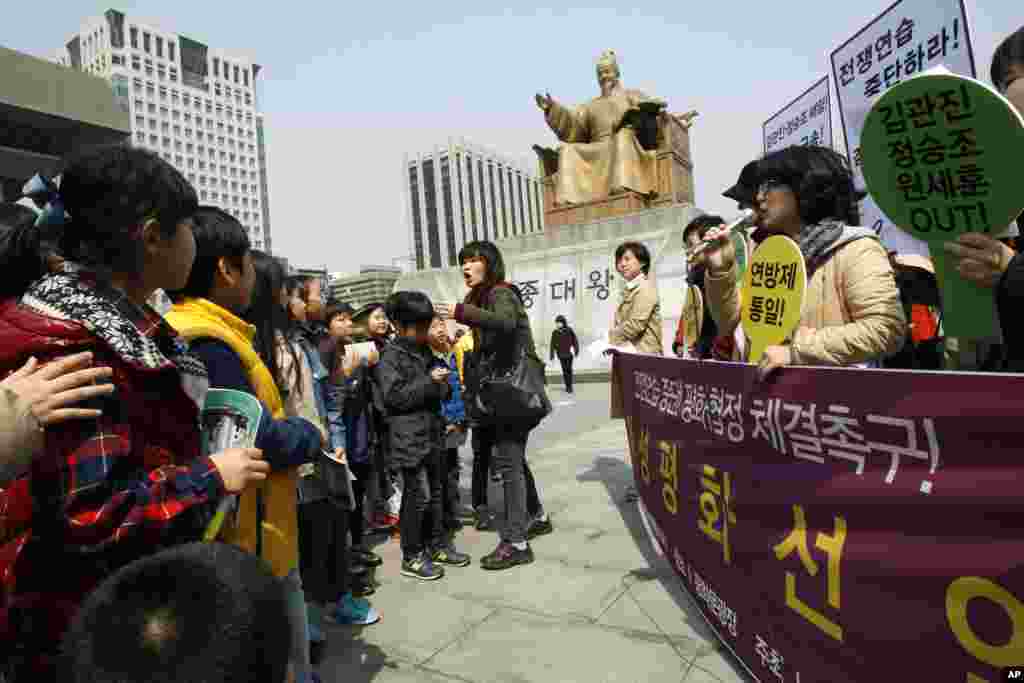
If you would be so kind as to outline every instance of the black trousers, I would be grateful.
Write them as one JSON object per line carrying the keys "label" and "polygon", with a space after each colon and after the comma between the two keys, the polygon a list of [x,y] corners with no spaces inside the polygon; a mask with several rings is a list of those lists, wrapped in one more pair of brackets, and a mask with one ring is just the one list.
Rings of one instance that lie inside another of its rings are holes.
{"label": "black trousers", "polygon": [[404,559],[413,559],[430,545],[438,544],[444,539],[442,501],[441,452],[437,451],[423,460],[418,467],[402,467],[403,489],[400,517],[400,530],[402,551]]}
{"label": "black trousers", "polygon": [[355,479],[352,483],[354,498],[354,509],[350,514],[350,530],[353,546],[362,546],[366,527],[364,505],[367,489],[370,484],[369,477],[374,475],[372,467],[367,463],[358,464],[350,462],[349,467]]}
{"label": "black trousers", "polygon": [[[492,454],[494,446],[493,432],[487,428],[475,427],[472,430],[471,442],[473,453],[472,480],[472,488],[471,492],[473,509],[477,510],[488,507],[488,485],[492,461]],[[526,490],[526,509],[531,518],[537,517],[542,511],[542,507],[534,478],[528,462],[524,459],[523,467]]]}
{"label": "black trousers", "polygon": [[559,357],[562,369],[564,385],[568,393],[573,393],[573,356]]}
{"label": "black trousers", "polygon": [[458,517],[458,509],[460,497],[460,482],[461,468],[458,448],[450,448],[443,451],[442,470],[442,505],[443,519],[445,526],[449,528],[453,527]]}
{"label": "black trousers", "polygon": [[300,572],[304,590],[308,600],[322,604],[334,603],[349,590],[349,558],[348,535],[350,511],[342,508],[328,499],[298,505]]}

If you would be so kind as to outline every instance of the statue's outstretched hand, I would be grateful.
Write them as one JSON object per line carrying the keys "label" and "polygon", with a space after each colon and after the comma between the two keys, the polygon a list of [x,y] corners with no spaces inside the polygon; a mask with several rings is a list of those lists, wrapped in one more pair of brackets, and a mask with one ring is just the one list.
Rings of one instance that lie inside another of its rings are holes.
{"label": "statue's outstretched hand", "polygon": [[539,108],[546,113],[550,108],[554,102],[550,95],[546,93],[543,95],[538,93],[535,97],[536,102]]}

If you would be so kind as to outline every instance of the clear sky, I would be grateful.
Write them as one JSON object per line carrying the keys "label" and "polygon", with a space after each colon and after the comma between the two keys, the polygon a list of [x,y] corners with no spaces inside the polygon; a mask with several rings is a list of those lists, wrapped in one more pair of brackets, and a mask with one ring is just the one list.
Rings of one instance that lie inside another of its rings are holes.
{"label": "clear sky", "polygon": [[[617,50],[625,86],[663,97],[676,114],[696,108],[701,114],[692,131],[697,206],[731,216],[736,205],[719,194],[734,182],[741,166],[761,153],[761,123],[829,70],[829,53],[892,3],[888,0],[863,0],[784,3],[747,0],[641,3],[630,9],[607,6],[549,9],[529,4],[511,10],[482,0],[384,4],[355,2],[130,1],[54,0],[44,3],[8,2],[0,28],[0,45],[47,57],[77,30],[82,20],[110,8],[158,20],[160,26],[216,47],[243,52],[262,65],[260,103],[265,115],[273,250],[301,267],[327,267],[333,271],[356,271],[361,264],[387,264],[408,254],[410,248],[401,186],[403,153],[427,149],[451,136],[462,136],[507,155],[533,161],[532,144],[555,142],[532,98],[536,91],[546,91],[563,103],[574,104],[597,95],[593,62],[604,48]],[[992,52],[1000,40],[1024,23],[1021,0],[967,0],[979,76],[986,80]],[[841,125],[836,112],[832,122],[841,145]]]}

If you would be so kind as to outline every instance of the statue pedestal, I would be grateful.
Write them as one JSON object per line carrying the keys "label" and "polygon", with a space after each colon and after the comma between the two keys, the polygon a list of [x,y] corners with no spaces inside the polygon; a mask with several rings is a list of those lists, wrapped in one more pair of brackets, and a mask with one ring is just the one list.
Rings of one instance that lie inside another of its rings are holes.
{"label": "statue pedestal", "polygon": [[557,229],[565,226],[628,215],[640,211],[677,205],[693,205],[694,199],[693,164],[691,160],[689,130],[674,117],[663,113],[659,118],[657,145],[657,178],[654,196],[647,196],[631,191],[603,199],[582,204],[555,206],[555,186],[557,178],[557,156],[548,158],[548,163],[542,158],[540,162],[540,174],[543,191],[545,229]]}
{"label": "statue pedestal", "polygon": [[[550,177],[545,180],[545,228],[550,229],[568,225],[621,216],[648,208],[650,204],[649,200],[641,194],[630,191],[605,199],[583,204],[552,207],[548,200],[549,184],[553,186],[553,179]],[[553,187],[549,191],[553,193]]]}

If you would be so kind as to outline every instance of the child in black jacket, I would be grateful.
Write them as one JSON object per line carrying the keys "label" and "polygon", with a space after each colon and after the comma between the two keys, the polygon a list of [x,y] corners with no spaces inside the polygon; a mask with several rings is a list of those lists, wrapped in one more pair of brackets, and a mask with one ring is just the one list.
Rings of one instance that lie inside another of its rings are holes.
{"label": "child in black jacket", "polygon": [[401,471],[404,483],[400,523],[403,557],[402,574],[423,580],[435,580],[444,576],[444,571],[435,562],[459,566],[470,564],[470,557],[455,550],[444,531],[442,507],[441,449],[443,432],[441,405],[450,392],[447,368],[431,368],[433,355],[429,345],[429,328],[434,315],[433,306],[428,297],[420,292],[396,292],[389,297],[386,306],[387,317],[396,325],[398,334],[393,343],[385,347],[374,372],[387,415],[391,465]]}

